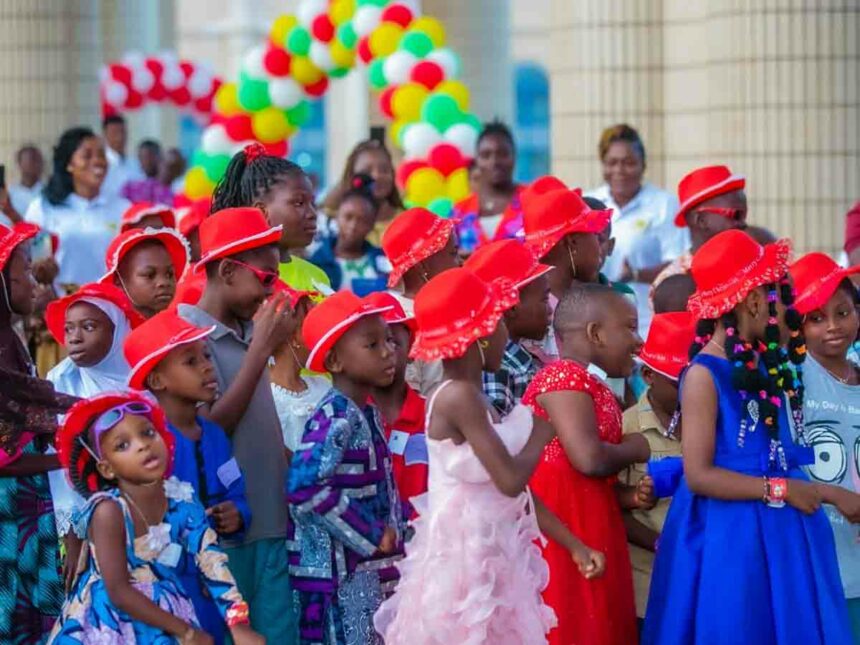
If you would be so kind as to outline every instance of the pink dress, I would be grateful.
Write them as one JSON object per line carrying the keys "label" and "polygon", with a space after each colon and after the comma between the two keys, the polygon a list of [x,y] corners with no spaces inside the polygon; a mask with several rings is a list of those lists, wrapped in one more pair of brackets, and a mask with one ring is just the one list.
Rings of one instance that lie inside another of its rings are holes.
{"label": "pink dress", "polygon": [[[406,547],[406,558],[397,565],[401,575],[395,594],[381,605],[373,622],[387,645],[482,645],[486,643],[505,645],[546,643],[546,633],[556,625],[554,612],[542,601],[541,592],[547,587],[549,571],[536,542],[541,538],[528,491],[512,498],[499,491],[468,443],[456,445],[449,439],[439,441],[427,436],[429,459],[429,486],[427,494],[412,500],[420,516],[414,521],[415,535]],[[527,408],[518,405],[502,422],[493,426],[510,454],[517,454],[524,446],[532,430],[532,414]],[[435,397],[450,381],[439,386],[427,408],[428,429]]]}

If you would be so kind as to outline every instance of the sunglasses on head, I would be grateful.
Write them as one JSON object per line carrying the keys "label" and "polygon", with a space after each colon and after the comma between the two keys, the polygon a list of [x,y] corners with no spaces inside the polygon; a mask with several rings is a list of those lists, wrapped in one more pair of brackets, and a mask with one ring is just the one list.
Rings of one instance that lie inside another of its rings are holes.
{"label": "sunglasses on head", "polygon": [[101,459],[100,439],[102,434],[116,426],[127,414],[137,416],[144,416],[151,419],[153,408],[148,403],[135,401],[117,405],[101,414],[94,422],[92,426],[94,450],[91,450],[81,438],[82,445],[97,459]]}
{"label": "sunglasses on head", "polygon": [[692,211],[698,213],[712,213],[726,218],[733,221],[739,221],[743,218],[744,212],[742,209],[736,208],[714,207],[706,207]]}
{"label": "sunglasses on head", "polygon": [[262,270],[238,260],[229,257],[228,261],[232,263],[240,266],[252,272],[264,288],[271,288],[279,278],[279,275],[276,273]]}

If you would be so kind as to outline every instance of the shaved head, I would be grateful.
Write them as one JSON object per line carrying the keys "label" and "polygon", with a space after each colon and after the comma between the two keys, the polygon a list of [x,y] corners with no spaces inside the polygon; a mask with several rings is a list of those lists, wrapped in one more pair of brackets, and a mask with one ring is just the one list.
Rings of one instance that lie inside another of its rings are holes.
{"label": "shaved head", "polygon": [[566,291],[556,307],[553,319],[553,326],[557,336],[562,336],[565,332],[575,328],[584,328],[588,323],[604,321],[606,317],[614,312],[618,311],[618,307],[633,307],[624,295],[614,290],[611,286],[594,283],[577,283]]}
{"label": "shaved head", "polygon": [[653,307],[655,313],[678,312],[686,311],[688,301],[695,291],[695,283],[689,273],[680,273],[669,277],[664,280],[655,288],[653,296]]}

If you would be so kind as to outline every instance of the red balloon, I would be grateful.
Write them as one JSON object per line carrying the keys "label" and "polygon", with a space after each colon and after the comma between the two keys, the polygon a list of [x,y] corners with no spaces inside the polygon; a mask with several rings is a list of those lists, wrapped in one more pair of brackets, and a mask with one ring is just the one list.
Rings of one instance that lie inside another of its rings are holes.
{"label": "red balloon", "polygon": [[323,76],[320,80],[312,84],[304,86],[305,93],[313,97],[321,97],[326,91],[328,87],[329,81],[328,77]]}
{"label": "red balloon", "polygon": [[369,36],[364,36],[366,37],[361,38],[358,44],[357,52],[361,60],[366,64],[370,62],[373,58],[373,54],[370,48],[369,43]]}
{"label": "red balloon", "polygon": [[431,90],[444,80],[444,71],[441,66],[434,62],[425,60],[418,63],[413,67],[410,76],[411,80],[425,86]]}
{"label": "red balloon", "polygon": [[216,111],[214,111],[211,116],[210,124],[214,125],[217,124],[221,124],[226,126],[226,123],[229,117],[227,117],[220,113]]}
{"label": "red balloon", "polygon": [[179,66],[184,75],[186,79],[190,78],[195,70],[193,64],[187,61],[180,61]]}
{"label": "red balloon", "polygon": [[225,130],[228,135],[233,141],[238,142],[255,139],[250,116],[243,114],[239,114],[228,118],[225,124]]}
{"label": "red balloon", "polygon": [[288,145],[286,140],[281,141],[267,144],[263,144],[267,154],[278,157],[285,157],[288,152]]}
{"label": "red balloon", "polygon": [[194,100],[194,109],[202,113],[207,114],[211,112],[212,110],[213,99],[211,95]]}
{"label": "red balloon", "polygon": [[263,64],[266,70],[274,76],[286,76],[290,70],[291,56],[283,49],[279,47],[270,46],[264,55]]}
{"label": "red balloon", "polygon": [[413,14],[409,8],[400,4],[393,4],[386,8],[381,15],[381,22],[393,22],[405,28],[410,24],[413,18]]}
{"label": "red balloon", "polygon": [[159,59],[155,58],[147,58],[144,63],[144,64],[149,70],[156,78],[157,81],[163,72],[163,63]]}
{"label": "red balloon", "polygon": [[124,107],[131,109],[137,108],[141,106],[143,102],[143,95],[139,92],[131,88],[129,88],[127,97],[125,102]]}
{"label": "red balloon", "polygon": [[323,42],[329,42],[333,39],[335,32],[335,27],[328,15],[329,14],[321,14],[312,21],[311,28],[311,32],[316,39]]}
{"label": "red balloon", "polygon": [[109,66],[110,76],[115,80],[125,85],[130,87],[132,82],[132,76],[131,69],[125,65],[113,64]]}
{"label": "red balloon", "polygon": [[446,176],[465,165],[465,160],[457,147],[449,143],[441,143],[433,147],[430,151],[428,157],[430,165],[441,173]]}
{"label": "red balloon", "polygon": [[430,167],[427,162],[420,160],[410,160],[402,163],[397,170],[396,176],[397,184],[401,189],[405,189],[406,184],[409,176],[418,169]]}
{"label": "red balloon", "polygon": [[160,77],[156,76],[156,79],[149,91],[147,92],[147,96],[152,100],[158,102],[163,101],[167,96],[167,91],[161,82]]}
{"label": "red balloon", "polygon": [[180,107],[188,105],[192,99],[189,91],[186,86],[182,86],[168,93],[173,103]]}
{"label": "red balloon", "polygon": [[102,113],[103,117],[111,116],[117,114],[118,114],[118,110],[112,105],[102,100],[101,105]]}
{"label": "red balloon", "polygon": [[379,102],[380,109],[385,116],[393,120],[394,116],[391,104],[394,92],[398,89],[399,86],[391,86],[383,91],[380,95]]}

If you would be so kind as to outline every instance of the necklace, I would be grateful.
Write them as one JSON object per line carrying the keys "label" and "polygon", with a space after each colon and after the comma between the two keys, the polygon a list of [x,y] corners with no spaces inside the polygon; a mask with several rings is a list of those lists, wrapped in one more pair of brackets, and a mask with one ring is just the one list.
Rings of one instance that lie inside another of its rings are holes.
{"label": "necklace", "polygon": [[712,345],[724,355],[726,354],[725,348],[721,346],[716,342],[712,339],[707,343],[708,346]]}
{"label": "necklace", "polygon": [[[151,523],[138,505],[132,497],[124,492],[121,492],[122,496],[140,516],[148,530],[150,533],[152,528],[159,525],[161,523]],[[162,518],[167,512],[169,505],[169,503],[166,499],[163,513],[161,514]]]}
{"label": "necklace", "polygon": [[848,368],[850,373],[845,377],[841,377],[827,367],[823,365],[822,366],[829,374],[839,382],[844,385],[850,385],[851,378],[854,373],[854,369],[853,365],[849,363]]}

